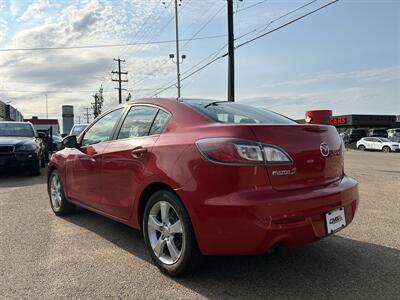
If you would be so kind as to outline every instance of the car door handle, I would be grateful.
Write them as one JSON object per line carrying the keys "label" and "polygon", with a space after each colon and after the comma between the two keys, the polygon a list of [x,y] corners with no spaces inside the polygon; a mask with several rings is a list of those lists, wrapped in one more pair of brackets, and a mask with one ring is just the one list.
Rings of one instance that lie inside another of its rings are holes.
{"label": "car door handle", "polygon": [[131,151],[131,155],[136,158],[139,158],[143,156],[143,154],[147,153],[148,149],[140,146],[135,148]]}

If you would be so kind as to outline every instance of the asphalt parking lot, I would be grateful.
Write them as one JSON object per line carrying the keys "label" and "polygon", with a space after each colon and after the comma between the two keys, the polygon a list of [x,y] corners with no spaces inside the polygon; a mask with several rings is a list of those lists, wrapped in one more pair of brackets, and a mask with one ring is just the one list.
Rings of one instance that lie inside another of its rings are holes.
{"label": "asphalt parking lot", "polygon": [[51,210],[46,192],[45,175],[38,177],[29,177],[22,174],[0,174],[0,233],[1,237],[0,254],[0,299],[97,299],[154,298],[167,299],[190,298],[216,298],[220,299],[241,298],[251,299],[322,298],[363,299],[367,298],[390,299],[400,298],[400,153],[389,154],[348,150],[346,154],[346,172],[358,180],[361,200],[357,216],[352,224],[336,235],[295,250],[283,250],[277,254],[253,257],[206,257],[199,271],[190,277],[175,279],[164,276],[151,263],[140,232],[85,210],[80,210],[74,215],[62,218],[56,217]]}

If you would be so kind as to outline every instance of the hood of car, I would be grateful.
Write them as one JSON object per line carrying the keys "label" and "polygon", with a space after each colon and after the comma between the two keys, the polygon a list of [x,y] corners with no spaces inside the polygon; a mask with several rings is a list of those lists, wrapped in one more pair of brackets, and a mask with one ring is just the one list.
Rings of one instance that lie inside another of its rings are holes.
{"label": "hood of car", "polygon": [[4,136],[0,136],[0,146],[3,145],[14,145],[14,146],[18,145],[22,145],[31,144],[35,143],[35,138],[33,137],[14,137]]}

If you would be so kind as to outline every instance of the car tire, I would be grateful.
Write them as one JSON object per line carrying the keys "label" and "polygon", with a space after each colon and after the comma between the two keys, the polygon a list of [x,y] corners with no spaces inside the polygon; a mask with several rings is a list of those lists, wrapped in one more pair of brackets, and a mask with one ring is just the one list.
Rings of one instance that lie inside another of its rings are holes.
{"label": "car tire", "polygon": [[57,216],[61,216],[73,213],[75,209],[75,205],[68,201],[65,196],[60,175],[57,170],[53,170],[50,175],[48,181],[48,191],[50,202],[51,207],[53,211]]}
{"label": "car tire", "polygon": [[362,151],[365,151],[366,149],[367,148],[363,145],[360,145],[359,147],[358,145],[358,149]]}
{"label": "car tire", "polygon": [[145,207],[143,219],[143,231],[146,247],[149,252],[154,263],[162,272],[172,276],[180,276],[188,274],[194,271],[199,262],[201,256],[189,216],[185,208],[177,196],[171,192],[166,190],[162,190],[154,193],[150,198]]}
{"label": "car tire", "polygon": [[387,153],[391,152],[391,151],[390,147],[386,146],[385,145],[382,149],[383,152]]}
{"label": "car tire", "polygon": [[39,176],[41,173],[41,161],[39,157],[33,164],[31,167],[30,171],[29,171],[31,176]]}

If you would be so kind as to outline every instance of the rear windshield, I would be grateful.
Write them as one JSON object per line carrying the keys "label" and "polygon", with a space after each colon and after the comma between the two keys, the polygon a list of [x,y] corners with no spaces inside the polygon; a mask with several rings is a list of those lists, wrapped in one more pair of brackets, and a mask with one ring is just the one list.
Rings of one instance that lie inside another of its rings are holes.
{"label": "rear windshield", "polygon": [[35,134],[30,124],[12,123],[0,123],[0,136],[22,137],[33,137],[36,135]]}
{"label": "rear windshield", "polygon": [[250,124],[297,124],[297,123],[285,117],[271,111],[261,108],[259,108],[248,105],[224,101],[225,102],[195,101],[187,101],[186,104],[217,122],[225,123]]}

